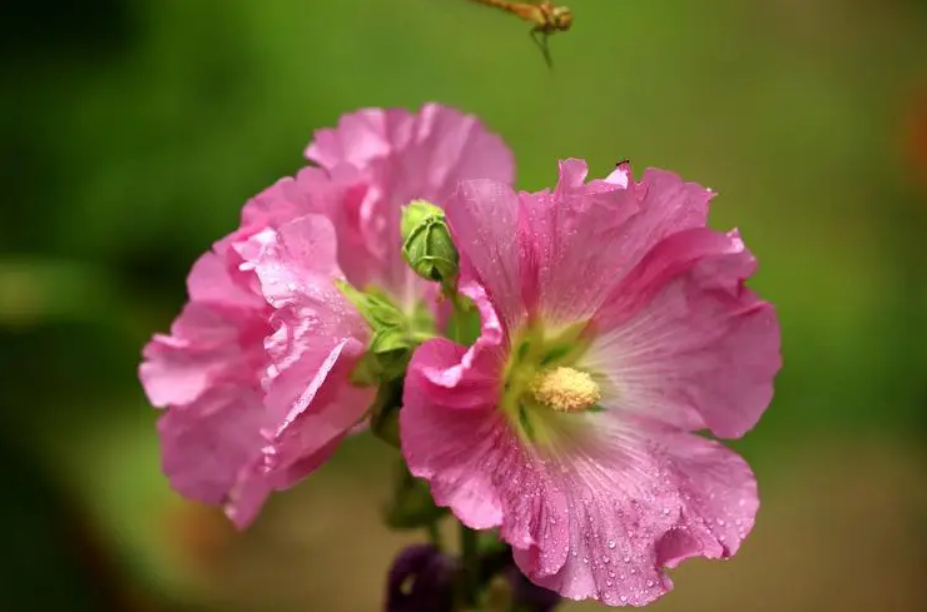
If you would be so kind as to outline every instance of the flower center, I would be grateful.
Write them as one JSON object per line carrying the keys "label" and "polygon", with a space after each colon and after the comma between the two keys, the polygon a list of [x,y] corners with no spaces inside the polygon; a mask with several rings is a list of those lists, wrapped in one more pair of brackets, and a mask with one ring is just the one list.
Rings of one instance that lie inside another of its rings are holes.
{"label": "flower center", "polygon": [[544,370],[536,374],[529,385],[529,389],[537,401],[555,411],[567,413],[584,411],[595,406],[601,398],[601,390],[594,380],[588,373],[569,367],[556,367],[556,368]]}

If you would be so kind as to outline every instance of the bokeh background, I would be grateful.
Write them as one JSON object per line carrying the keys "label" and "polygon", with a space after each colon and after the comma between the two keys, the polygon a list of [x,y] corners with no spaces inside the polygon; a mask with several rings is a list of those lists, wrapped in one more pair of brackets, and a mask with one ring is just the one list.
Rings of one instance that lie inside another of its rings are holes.
{"label": "bokeh background", "polygon": [[333,125],[341,113],[365,106],[418,106],[433,99],[475,113],[509,142],[517,157],[519,187],[531,189],[553,184],[558,157],[585,157],[600,175],[620,159],[673,169],[718,191],[712,223],[720,229],[738,225],[762,264],[753,286],[778,306],[783,326],[785,362],[774,402],[760,426],[738,445],[760,477],[763,503],[757,526],[738,556],[727,562],[692,561],[673,573],[678,588],[652,608],[668,612],[920,611],[927,594],[927,185],[927,4],[920,0],[816,0],[665,2],[654,0],[569,0],[576,15],[575,29],[551,39],[556,68],[549,72],[518,20],[463,0],[51,0],[0,4],[0,535],[0,610],[175,612],[347,611],[380,609],[385,569],[396,550],[417,534],[389,534],[377,518],[387,491],[390,450],[367,438],[352,441],[315,478],[275,499],[250,532],[237,534],[217,511],[181,501],[160,474],[154,410],[147,405],[135,375],[141,347],[153,331],[164,331],[184,300],[184,276],[195,257],[234,226],[244,200],[302,164],[301,151],[315,129]]}

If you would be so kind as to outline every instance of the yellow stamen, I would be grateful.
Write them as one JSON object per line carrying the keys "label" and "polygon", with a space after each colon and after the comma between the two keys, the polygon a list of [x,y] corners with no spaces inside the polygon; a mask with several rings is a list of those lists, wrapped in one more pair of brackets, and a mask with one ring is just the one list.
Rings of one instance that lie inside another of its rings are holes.
{"label": "yellow stamen", "polygon": [[568,367],[559,367],[541,372],[535,376],[530,385],[530,390],[538,401],[553,410],[560,412],[577,412],[589,409],[596,405],[601,398],[600,388],[588,373]]}

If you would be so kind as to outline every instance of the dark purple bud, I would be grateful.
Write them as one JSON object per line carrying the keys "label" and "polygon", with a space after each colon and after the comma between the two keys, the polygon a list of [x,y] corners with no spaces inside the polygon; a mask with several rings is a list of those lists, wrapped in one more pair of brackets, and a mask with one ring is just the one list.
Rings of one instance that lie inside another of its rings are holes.
{"label": "dark purple bud", "polygon": [[505,575],[513,590],[513,599],[517,609],[526,612],[551,612],[557,607],[561,600],[561,595],[534,584],[528,579],[514,566],[510,566],[506,571]]}
{"label": "dark purple bud", "polygon": [[386,612],[450,612],[454,604],[454,596],[455,580],[458,569],[457,562],[430,545],[412,545],[401,551],[394,561],[388,576],[386,608]]}

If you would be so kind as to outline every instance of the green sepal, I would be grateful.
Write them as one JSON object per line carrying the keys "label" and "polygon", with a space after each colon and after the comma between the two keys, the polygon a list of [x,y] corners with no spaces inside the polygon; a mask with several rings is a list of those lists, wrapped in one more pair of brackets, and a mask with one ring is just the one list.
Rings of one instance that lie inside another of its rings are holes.
{"label": "green sepal", "polygon": [[365,355],[352,374],[352,382],[364,385],[372,385],[378,382],[392,380],[403,376],[417,342],[410,328],[410,322],[402,311],[385,296],[373,290],[361,292],[346,282],[338,281],[338,287],[354,306],[372,329],[373,333]]}
{"label": "green sepal", "polygon": [[379,386],[373,403],[370,409],[370,425],[371,431],[375,436],[394,447],[400,448],[399,427],[398,419],[402,403],[403,384],[401,379],[384,383]]}
{"label": "green sepal", "polygon": [[382,380],[391,380],[402,377],[411,358],[411,354],[415,347],[415,342],[406,330],[392,328],[375,332],[368,348],[368,353],[375,355],[378,363],[378,374]]}
{"label": "green sepal", "polygon": [[345,281],[339,280],[335,282],[340,290],[358,311],[368,324],[376,331],[386,328],[403,327],[407,326],[407,320],[401,310],[389,301],[386,297],[373,292],[361,292]]}
{"label": "green sepal", "polygon": [[409,472],[404,462],[400,460],[397,464],[391,501],[384,510],[384,520],[389,527],[399,530],[416,529],[429,526],[437,521],[447,514],[448,510],[435,505],[426,481],[415,477]]}

